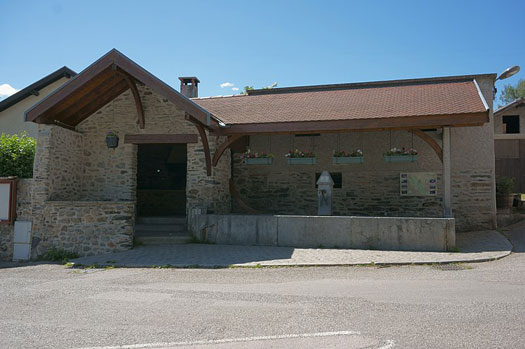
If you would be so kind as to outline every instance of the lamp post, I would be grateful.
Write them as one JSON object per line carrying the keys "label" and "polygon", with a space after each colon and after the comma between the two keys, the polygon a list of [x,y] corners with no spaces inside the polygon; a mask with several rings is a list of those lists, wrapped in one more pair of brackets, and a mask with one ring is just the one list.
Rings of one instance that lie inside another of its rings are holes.
{"label": "lamp post", "polygon": [[[512,66],[504,70],[497,78],[495,82],[499,80],[503,80],[508,78],[516,74],[520,71],[520,66],[514,65],[516,66]],[[495,98],[497,91],[497,89],[494,84],[493,93],[493,98]]]}

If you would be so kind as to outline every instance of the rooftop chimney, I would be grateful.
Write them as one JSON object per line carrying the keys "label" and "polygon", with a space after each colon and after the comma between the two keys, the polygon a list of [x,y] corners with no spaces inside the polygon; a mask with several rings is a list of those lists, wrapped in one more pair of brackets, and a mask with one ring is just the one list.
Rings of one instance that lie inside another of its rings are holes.
{"label": "rooftop chimney", "polygon": [[181,94],[188,98],[193,98],[198,97],[198,85],[200,82],[198,78],[196,77],[179,77],[180,82],[181,80],[181,85],[180,90]]}

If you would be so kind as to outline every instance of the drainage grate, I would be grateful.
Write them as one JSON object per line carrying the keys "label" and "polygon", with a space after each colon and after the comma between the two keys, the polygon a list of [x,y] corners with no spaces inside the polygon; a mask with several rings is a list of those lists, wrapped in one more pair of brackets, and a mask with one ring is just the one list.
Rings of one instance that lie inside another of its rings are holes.
{"label": "drainage grate", "polygon": [[472,267],[463,265],[461,264],[435,264],[437,265],[432,265],[432,268],[437,270],[446,271],[455,271],[472,269]]}

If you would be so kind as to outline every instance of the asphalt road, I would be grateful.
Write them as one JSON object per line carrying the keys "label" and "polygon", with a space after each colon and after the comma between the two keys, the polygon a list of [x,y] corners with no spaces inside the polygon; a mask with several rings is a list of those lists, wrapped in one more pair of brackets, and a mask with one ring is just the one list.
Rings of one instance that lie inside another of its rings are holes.
{"label": "asphalt road", "polygon": [[134,348],[295,348],[512,348],[525,347],[525,226],[508,233],[516,252],[502,260],[485,263],[448,266],[363,267],[281,268],[246,269],[97,269],[81,270],[46,264],[0,268],[0,348],[81,348],[130,346]]}

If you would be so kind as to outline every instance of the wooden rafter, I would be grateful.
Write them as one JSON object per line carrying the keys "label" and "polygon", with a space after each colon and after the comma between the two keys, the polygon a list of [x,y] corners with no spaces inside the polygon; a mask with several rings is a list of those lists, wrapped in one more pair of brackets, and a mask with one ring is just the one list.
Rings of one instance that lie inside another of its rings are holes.
{"label": "wooden rafter", "polygon": [[203,144],[203,148],[205,157],[206,167],[207,176],[211,176],[212,172],[211,156],[209,146],[208,140],[204,126],[197,120],[190,115],[191,114],[186,113],[185,119],[193,123],[196,127],[199,133],[201,140]]}
{"label": "wooden rafter", "polygon": [[442,163],[443,161],[443,153],[442,148],[436,141],[436,140],[426,133],[420,130],[413,130],[409,132],[412,132],[419,137],[429,145],[434,151],[439,158]]}
{"label": "wooden rafter", "polygon": [[101,96],[84,107],[70,117],[65,118],[65,121],[69,124],[74,126],[77,125],[91,115],[118,96],[124,92],[129,88],[126,82],[122,80],[111,90]]}
{"label": "wooden rafter", "polygon": [[112,75],[100,83],[99,87],[90,91],[84,95],[76,100],[74,104],[72,104],[65,108],[60,109],[55,107],[56,110],[53,114],[53,118],[57,120],[61,120],[68,121],[68,119],[75,119],[71,116],[76,116],[79,112],[81,110],[94,103],[92,102],[102,98],[106,95],[119,88],[122,84],[122,78],[112,73]]}
{"label": "wooden rafter", "polygon": [[232,144],[240,138],[244,136],[245,135],[231,135],[233,136],[229,136],[227,140],[218,148],[214,154],[213,159],[213,166],[215,167],[220,159],[225,150]]}

